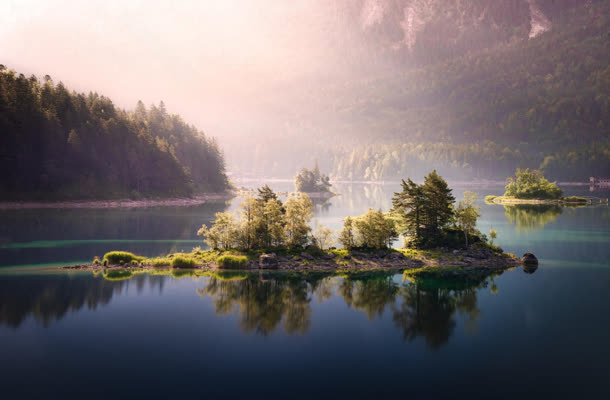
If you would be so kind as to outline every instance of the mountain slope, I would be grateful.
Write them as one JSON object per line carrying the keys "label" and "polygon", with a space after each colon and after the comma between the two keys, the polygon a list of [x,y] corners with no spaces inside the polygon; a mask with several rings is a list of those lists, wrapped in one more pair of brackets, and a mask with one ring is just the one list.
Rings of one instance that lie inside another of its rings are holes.
{"label": "mountain slope", "polygon": [[[444,167],[456,177],[501,178],[516,167],[545,167],[552,177],[560,179],[582,179],[608,171],[608,135],[610,79],[610,2],[541,1],[469,2],[429,0],[407,4],[427,4],[431,7],[430,18],[414,41],[422,46],[419,54],[416,45],[410,50],[411,64],[385,65],[362,76],[347,73],[308,85],[300,81],[278,89],[275,95],[267,95],[266,111],[284,119],[286,127],[261,149],[258,158],[249,162],[269,174],[281,175],[282,171],[296,169],[317,154],[323,168],[332,168],[335,178],[368,179],[396,178],[424,168]],[[299,146],[302,156],[280,162],[268,152],[280,155],[282,146]],[[476,34],[497,32],[496,39],[467,46],[468,39],[458,40],[458,36],[466,38]],[[403,18],[396,12],[386,12],[376,25],[381,29],[384,19],[389,25]],[[450,22],[460,4],[464,5],[460,24]],[[480,25],[468,28],[469,23],[483,13]],[[445,45],[454,50],[442,56],[438,56]],[[380,48],[388,49],[388,45],[380,39]],[[447,36],[447,29],[457,32],[455,36]],[[275,164],[264,164],[265,160],[273,160]],[[444,14],[441,5],[448,5]],[[452,26],[442,28],[443,22]]]}

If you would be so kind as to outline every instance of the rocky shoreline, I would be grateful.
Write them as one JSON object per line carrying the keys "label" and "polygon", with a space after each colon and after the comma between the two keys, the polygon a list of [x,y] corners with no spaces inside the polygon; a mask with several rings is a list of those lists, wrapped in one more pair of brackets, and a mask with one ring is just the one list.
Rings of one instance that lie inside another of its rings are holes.
{"label": "rocky shoreline", "polygon": [[[508,269],[522,265],[525,259],[521,259],[513,255],[489,249],[475,249],[471,248],[466,250],[440,251],[417,251],[392,249],[373,252],[365,252],[353,251],[345,255],[341,255],[331,251],[318,255],[313,255],[305,251],[298,254],[284,255],[277,255],[273,253],[264,253],[250,259],[242,270],[314,271],[361,270],[405,270],[412,269],[435,270],[449,269],[462,274],[467,274],[471,271],[479,274],[482,270],[491,272]],[[64,269],[83,270],[129,269],[131,268],[155,270],[161,268],[169,268],[169,266],[157,267],[149,265],[145,263],[120,265],[84,264],[60,267]],[[231,270],[226,268],[221,268],[213,261],[199,263],[191,269],[210,270]]]}

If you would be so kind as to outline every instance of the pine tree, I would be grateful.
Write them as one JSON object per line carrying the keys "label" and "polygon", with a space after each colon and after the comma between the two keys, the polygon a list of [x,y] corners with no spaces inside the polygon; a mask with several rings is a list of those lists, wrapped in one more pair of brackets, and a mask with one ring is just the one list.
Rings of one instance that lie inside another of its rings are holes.
{"label": "pine tree", "polygon": [[437,237],[442,229],[448,225],[452,221],[454,214],[453,205],[455,198],[452,194],[452,189],[449,188],[447,183],[435,170],[425,177],[423,187],[423,194],[426,199],[426,204],[424,216],[425,223],[428,234],[433,239]]}

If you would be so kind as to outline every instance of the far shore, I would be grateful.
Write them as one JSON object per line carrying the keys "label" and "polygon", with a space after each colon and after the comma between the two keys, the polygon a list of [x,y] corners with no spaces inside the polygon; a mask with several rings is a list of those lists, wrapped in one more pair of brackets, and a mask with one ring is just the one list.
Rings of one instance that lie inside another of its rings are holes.
{"label": "far shore", "polygon": [[81,200],[51,201],[47,202],[41,201],[14,201],[0,202],[0,209],[8,210],[15,209],[65,209],[86,208],[97,209],[120,208],[140,208],[166,206],[193,206],[203,204],[211,200],[228,200],[236,196],[234,193],[229,192],[225,193],[217,193],[201,194],[188,198],[145,199],[120,199],[98,200]]}

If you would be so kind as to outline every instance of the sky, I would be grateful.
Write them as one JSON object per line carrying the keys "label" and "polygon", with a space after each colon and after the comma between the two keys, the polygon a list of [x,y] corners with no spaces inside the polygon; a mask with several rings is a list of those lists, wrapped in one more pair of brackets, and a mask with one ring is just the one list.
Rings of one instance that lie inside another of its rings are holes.
{"label": "sky", "polygon": [[148,104],[164,101],[169,111],[178,113],[201,129],[220,129],[225,121],[239,114],[241,119],[248,118],[248,99],[256,97],[275,86],[315,72],[328,62],[332,24],[328,18],[320,18],[320,13],[327,14],[328,8],[316,0],[231,0],[215,1],[173,0],[102,0],[73,1],[65,0],[1,0],[0,5],[0,63],[27,75],[34,74],[40,78],[49,73],[55,82],[61,81],[70,88],[80,92],[96,91],[109,97],[120,107],[131,109],[139,99]]}

